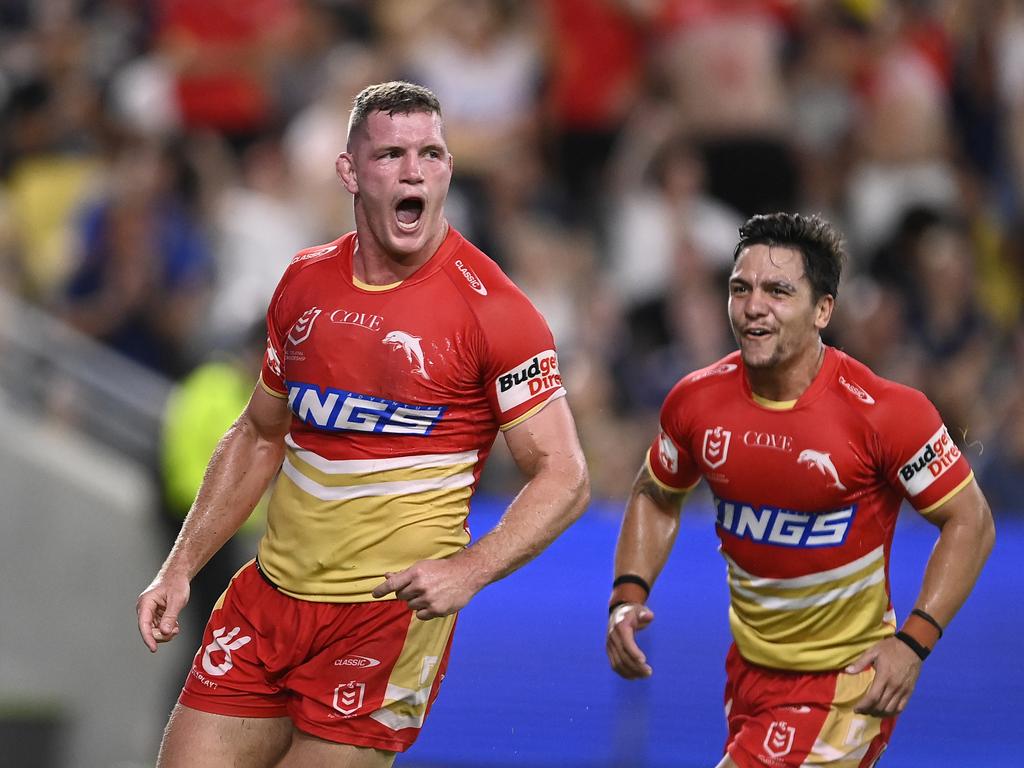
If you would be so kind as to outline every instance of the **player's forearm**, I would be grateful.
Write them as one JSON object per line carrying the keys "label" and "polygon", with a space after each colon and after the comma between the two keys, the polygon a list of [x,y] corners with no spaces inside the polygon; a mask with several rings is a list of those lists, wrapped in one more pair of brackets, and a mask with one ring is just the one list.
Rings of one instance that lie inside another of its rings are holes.
{"label": "player's forearm", "polygon": [[470,564],[474,586],[477,590],[508,575],[534,558],[581,516],[590,499],[589,479],[582,456],[572,456],[563,461],[550,464],[532,477],[510,505],[495,528],[458,556]]}
{"label": "player's forearm", "polygon": [[938,541],[928,560],[921,590],[915,605],[926,612],[944,627],[949,623],[967,599],[994,544],[995,533],[991,513],[982,499],[974,514],[956,516],[943,523]]}
{"label": "player's forearm", "polygon": [[[616,575],[632,574],[641,577],[650,585],[654,583],[665,564],[677,536],[682,497],[665,504],[657,503],[641,490],[634,488],[626,508],[615,552],[614,571]],[[645,602],[646,596],[640,586],[627,582],[614,588],[610,601]]]}
{"label": "player's forearm", "polygon": [[160,572],[178,571],[192,578],[245,521],[262,496],[280,465],[283,457],[283,442],[260,435],[253,425],[243,417],[232,426],[221,440],[208,466],[201,487],[173,547]]}

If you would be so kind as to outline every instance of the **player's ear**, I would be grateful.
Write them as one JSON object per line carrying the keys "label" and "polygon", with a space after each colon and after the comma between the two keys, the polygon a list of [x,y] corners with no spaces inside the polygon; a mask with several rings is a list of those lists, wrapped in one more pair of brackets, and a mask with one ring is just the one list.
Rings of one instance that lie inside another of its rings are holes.
{"label": "player's ear", "polygon": [[356,170],[352,155],[347,151],[339,154],[336,160],[336,171],[338,176],[346,190],[354,195],[358,193],[358,183]]}
{"label": "player's ear", "polygon": [[830,294],[825,294],[817,300],[815,310],[815,326],[819,331],[824,329],[829,324],[835,304],[835,298]]}

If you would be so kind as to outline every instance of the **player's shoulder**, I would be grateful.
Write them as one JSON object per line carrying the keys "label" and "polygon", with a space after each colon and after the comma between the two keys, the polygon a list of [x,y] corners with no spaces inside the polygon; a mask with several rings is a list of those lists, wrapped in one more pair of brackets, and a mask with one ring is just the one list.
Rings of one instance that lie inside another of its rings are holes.
{"label": "player's shoulder", "polygon": [[865,418],[871,420],[911,413],[916,409],[928,404],[927,398],[920,390],[883,377],[861,362],[840,350],[832,350],[838,359],[831,384],[835,394],[852,408],[863,412]]}
{"label": "player's shoulder", "polygon": [[440,268],[464,300],[478,315],[505,311],[517,305],[532,308],[532,304],[519,287],[508,277],[497,263],[458,232],[453,232],[453,250]]}
{"label": "player's shoulder", "polygon": [[732,385],[738,377],[742,375],[739,352],[735,351],[708,366],[691,372],[678,381],[671,392],[677,396],[689,396],[726,386]]}
{"label": "player's shoulder", "polygon": [[337,259],[355,236],[355,232],[350,232],[331,242],[312,246],[300,250],[293,256],[285,272],[285,279],[293,279],[298,275],[310,270],[320,268],[326,263]]}

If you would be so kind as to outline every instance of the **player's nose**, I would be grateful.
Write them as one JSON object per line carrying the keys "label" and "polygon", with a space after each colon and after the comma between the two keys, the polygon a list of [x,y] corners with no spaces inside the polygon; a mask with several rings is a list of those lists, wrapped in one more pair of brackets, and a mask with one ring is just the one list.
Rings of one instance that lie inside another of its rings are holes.
{"label": "player's nose", "polygon": [[421,160],[419,156],[414,153],[410,153],[404,158],[402,166],[402,180],[408,182],[417,183],[423,180],[423,174]]}

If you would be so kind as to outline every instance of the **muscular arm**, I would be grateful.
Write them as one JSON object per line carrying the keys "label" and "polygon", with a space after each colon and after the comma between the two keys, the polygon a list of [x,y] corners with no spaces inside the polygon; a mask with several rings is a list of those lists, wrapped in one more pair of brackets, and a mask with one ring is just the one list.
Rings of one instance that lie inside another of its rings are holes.
{"label": "muscular arm", "polygon": [[399,573],[391,574],[373,593],[376,598],[394,592],[414,609],[421,620],[453,613],[465,605],[473,595],[485,586],[504,577],[534,558],[583,513],[589,498],[589,481],[585,462],[568,405],[563,398],[551,403],[527,420],[504,434],[515,462],[529,479],[510,505],[495,528],[473,545],[446,560],[419,562]]}
{"label": "muscular arm", "polygon": [[995,530],[991,510],[977,482],[973,479],[970,484],[943,505],[925,517],[940,528],[939,537],[926,565],[923,582],[915,606],[931,615],[943,626],[948,625],[968,597],[994,544]]}
{"label": "muscular arm", "polygon": [[[968,597],[994,544],[995,532],[990,508],[976,481],[972,480],[970,484],[926,517],[940,528],[939,538],[927,562],[922,587],[914,607],[927,613],[945,628]],[[847,671],[857,672],[874,665],[876,675],[871,687],[857,705],[857,711],[884,717],[897,714],[903,711],[914,689],[921,667],[921,661],[909,647],[897,638],[887,638],[865,652]],[[938,640],[938,631],[922,618],[911,615],[903,626],[902,630],[928,648],[933,648]]]}
{"label": "muscular arm", "polygon": [[[655,481],[645,463],[637,474],[624,516],[616,548],[614,575],[633,574],[652,585],[664,567],[676,539],[682,505],[688,492],[670,492]],[[613,588],[611,603],[622,603],[609,618],[606,649],[612,668],[619,674],[629,679],[650,676],[652,670],[636,641],[635,633],[649,625],[655,616],[645,604],[647,597],[642,587],[632,583],[626,583]]]}
{"label": "muscular arm", "polygon": [[290,422],[290,413],[285,400],[273,397],[257,386],[245,410],[220,441],[212,457],[196,499],[169,554],[153,581],[140,596],[137,603],[139,630],[147,647],[154,652],[158,641],[171,639],[177,632],[177,616],[188,600],[190,580],[239,528],[263,494],[280,465],[283,457],[284,441]]}
{"label": "muscular arm", "polygon": [[[687,492],[672,492],[657,484],[645,464],[636,475],[621,527],[615,553],[614,575],[633,574],[641,577],[649,584],[653,584],[666,562],[676,539],[682,504]],[[623,584],[613,590],[611,602],[625,601],[642,603],[647,600],[642,588],[634,584]]]}

